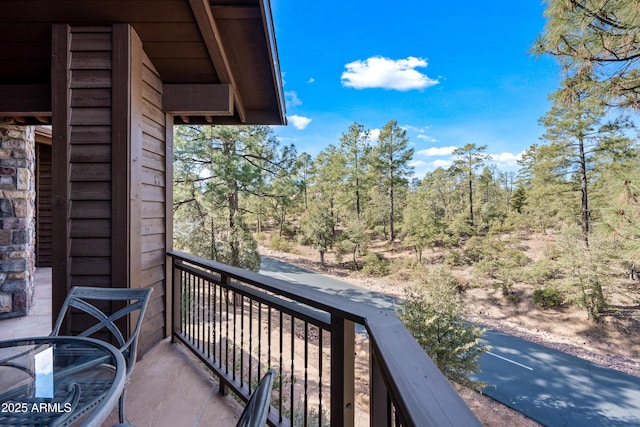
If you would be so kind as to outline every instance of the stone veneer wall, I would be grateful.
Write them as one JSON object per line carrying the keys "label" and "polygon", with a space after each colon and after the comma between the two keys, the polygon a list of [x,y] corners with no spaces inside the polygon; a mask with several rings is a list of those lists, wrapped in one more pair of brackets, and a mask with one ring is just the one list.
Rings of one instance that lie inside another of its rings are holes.
{"label": "stone veneer wall", "polygon": [[33,300],[34,286],[35,241],[35,128],[31,126],[19,126],[0,122],[0,319],[26,315]]}

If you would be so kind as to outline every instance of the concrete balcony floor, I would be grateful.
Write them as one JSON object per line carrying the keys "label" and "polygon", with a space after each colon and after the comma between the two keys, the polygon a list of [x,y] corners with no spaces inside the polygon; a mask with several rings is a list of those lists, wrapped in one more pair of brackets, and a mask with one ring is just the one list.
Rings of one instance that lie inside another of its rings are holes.
{"label": "concrete balcony floor", "polygon": [[[235,426],[243,407],[230,396],[222,396],[217,393],[218,385],[210,373],[199,361],[180,345],[164,340],[136,363],[126,395],[126,413],[128,421],[138,427],[158,427]],[[52,324],[51,305],[51,268],[37,268],[35,276],[36,285],[33,304],[27,316],[10,319],[0,320],[0,340],[32,336],[45,336],[50,333]],[[103,426],[108,427],[119,422],[115,409]]]}

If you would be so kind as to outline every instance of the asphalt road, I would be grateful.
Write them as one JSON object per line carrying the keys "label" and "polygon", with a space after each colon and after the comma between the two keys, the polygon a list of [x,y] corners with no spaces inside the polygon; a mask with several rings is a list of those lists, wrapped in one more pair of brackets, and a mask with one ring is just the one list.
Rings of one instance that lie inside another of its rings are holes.
{"label": "asphalt road", "polygon": [[[484,393],[546,426],[555,427],[640,427],[640,379],[534,343],[492,330],[487,330],[484,337],[492,349],[480,358],[481,372],[472,378],[489,384]],[[340,294],[354,300],[384,308],[397,309],[400,302],[391,297],[362,288],[279,261],[263,257],[260,273],[327,292]],[[357,332],[364,333],[360,327]]]}
{"label": "asphalt road", "polygon": [[640,379],[540,345],[489,329],[483,336],[491,346],[491,351],[481,356],[480,362],[481,372],[472,378],[489,384],[484,393],[546,426],[588,427],[640,426]]}

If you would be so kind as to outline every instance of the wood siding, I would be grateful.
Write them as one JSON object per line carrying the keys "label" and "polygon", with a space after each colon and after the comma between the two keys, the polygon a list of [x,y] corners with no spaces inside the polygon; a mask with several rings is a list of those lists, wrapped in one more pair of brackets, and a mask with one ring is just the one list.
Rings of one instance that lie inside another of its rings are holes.
{"label": "wood siding", "polygon": [[36,249],[36,258],[35,263],[37,267],[51,267],[52,263],[52,157],[51,144],[45,144],[37,143],[36,146]]}
{"label": "wood siding", "polygon": [[112,239],[110,230],[105,234],[104,226],[112,219],[110,187],[112,183],[111,158],[112,148],[111,97],[104,94],[112,89],[112,27],[71,27],[70,38],[70,96],[69,181],[70,190],[69,211],[70,230],[69,239],[70,273],[70,285],[113,286],[111,249]]}
{"label": "wood siding", "polygon": [[[69,289],[75,285],[114,287],[153,288],[152,298],[146,313],[139,343],[139,354],[142,355],[165,336],[165,255],[167,250],[166,189],[167,116],[162,111],[161,99],[162,82],[142,48],[142,43],[131,27],[125,24],[101,27],[55,26],[53,46],[55,69],[53,105],[56,109],[53,128],[54,196],[54,237],[53,308],[56,314]],[[71,319],[67,332],[83,330],[85,321],[79,317]],[[104,309],[113,311],[119,308],[115,305]]]}
{"label": "wood siding", "polygon": [[166,143],[165,139],[167,123],[166,116],[162,110],[162,82],[157,72],[146,54],[144,54],[142,64],[142,156],[140,176],[141,213],[140,217],[141,255],[141,286],[154,288],[141,332],[139,347],[141,353],[148,351],[151,347],[166,336],[165,323],[165,295],[166,283],[165,279],[166,245],[166,220],[165,215],[167,198],[166,175]]}

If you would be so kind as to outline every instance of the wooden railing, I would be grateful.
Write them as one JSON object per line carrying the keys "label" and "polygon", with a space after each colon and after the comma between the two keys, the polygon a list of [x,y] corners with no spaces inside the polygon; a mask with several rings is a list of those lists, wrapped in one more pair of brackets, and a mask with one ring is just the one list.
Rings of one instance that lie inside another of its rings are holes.
{"label": "wooden railing", "polygon": [[172,269],[170,288],[172,292],[172,337],[185,345],[207,365],[219,379],[221,393],[230,389],[245,401],[257,384],[261,374],[270,367],[276,369],[278,375],[272,395],[272,406],[268,421],[270,425],[316,426],[354,426],[356,414],[363,405],[370,426],[477,426],[481,424],[396,316],[393,311],[377,308],[342,297],[193,256],[182,252],[174,251],[169,253]]}

